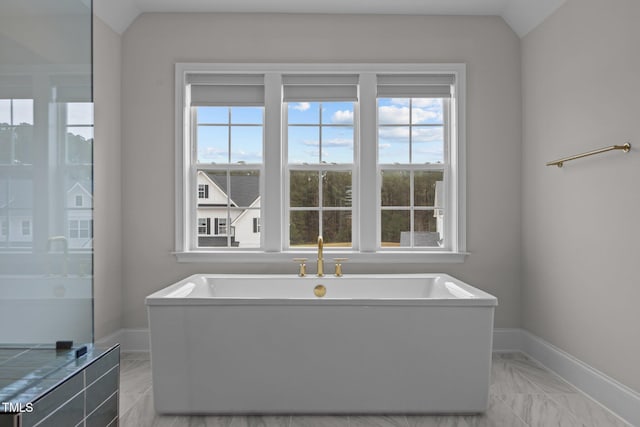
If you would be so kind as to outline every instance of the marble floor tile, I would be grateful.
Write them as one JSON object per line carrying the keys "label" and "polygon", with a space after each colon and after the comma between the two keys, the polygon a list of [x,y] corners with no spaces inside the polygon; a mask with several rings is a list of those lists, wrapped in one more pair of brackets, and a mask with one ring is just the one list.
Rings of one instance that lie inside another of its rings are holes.
{"label": "marble floor tile", "polygon": [[143,360],[147,361],[150,360],[150,353],[148,352],[122,352],[121,355],[121,360]]}
{"label": "marble floor tile", "polygon": [[[140,399],[144,396],[144,393],[132,393],[123,391],[119,395],[119,410],[121,415],[126,413],[137,404]],[[127,388],[121,388],[121,390],[125,390]],[[151,391],[149,388],[148,392],[151,393]]]}
{"label": "marble floor tile", "polygon": [[493,360],[492,365],[490,393],[493,395],[504,395],[513,393],[524,394],[539,394],[544,392],[528,377],[528,373],[514,368],[510,361],[504,360]]}
{"label": "marble floor tile", "polygon": [[531,360],[525,354],[518,352],[494,352],[496,353],[492,353],[492,359],[495,360]]}
{"label": "marble floor tile", "polygon": [[408,422],[406,416],[349,416],[349,426],[352,427],[408,427]]}
{"label": "marble floor tile", "polygon": [[487,411],[483,414],[473,415],[462,415],[458,416],[454,415],[444,416],[407,416],[409,427],[528,427],[526,423],[522,420],[508,407],[501,400],[496,397],[491,397]]}
{"label": "marble floor tile", "polygon": [[142,396],[131,409],[123,413],[121,408],[120,427],[173,427],[176,423],[176,416],[164,416],[156,414],[153,404],[152,394],[150,390]]}
{"label": "marble floor tile", "polygon": [[600,427],[604,426],[611,427],[630,427],[630,425],[596,402],[580,393],[573,393],[569,394],[549,394],[550,398],[564,407],[569,409],[577,418],[589,427]]}
{"label": "marble floor tile", "polygon": [[153,409],[149,353],[122,353],[121,362],[120,426],[129,427],[157,426],[162,427],[384,427],[603,427],[629,427],[624,422],[522,353],[493,354],[489,409],[485,414],[472,416],[439,415],[429,416],[165,416],[157,415]]}
{"label": "marble floor tile", "polygon": [[528,360],[513,359],[506,361],[507,366],[514,371],[519,373],[527,378],[532,383],[546,393],[574,393],[578,392],[575,388],[554,374],[550,372],[535,362]]}
{"label": "marble floor tile", "polygon": [[291,420],[290,427],[349,427],[349,417],[345,416],[292,416]]}
{"label": "marble floor tile", "polygon": [[568,409],[563,407],[558,403],[543,394],[512,394],[510,395],[501,396],[502,401],[508,407],[522,420],[530,427],[548,427],[552,426],[559,427],[588,427],[575,417]]}
{"label": "marble floor tile", "polygon": [[407,418],[409,427],[469,427],[463,416],[433,415],[422,415],[418,416],[410,415]]}
{"label": "marble floor tile", "polygon": [[526,423],[521,419],[501,400],[494,396],[490,396],[487,411],[483,414],[471,416],[466,416],[462,417],[468,427],[528,427]]}
{"label": "marble floor tile", "polygon": [[150,389],[152,384],[150,362],[142,360],[121,360],[120,366],[121,376],[121,380],[120,385],[122,393],[135,394],[140,394],[145,392]]}

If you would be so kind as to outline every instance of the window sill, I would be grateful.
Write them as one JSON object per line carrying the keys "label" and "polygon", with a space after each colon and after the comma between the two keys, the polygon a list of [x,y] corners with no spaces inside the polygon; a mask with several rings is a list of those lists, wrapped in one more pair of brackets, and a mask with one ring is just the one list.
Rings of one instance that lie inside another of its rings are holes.
{"label": "window sill", "polygon": [[[395,251],[368,253],[345,251],[331,251],[325,250],[324,254],[325,262],[332,262],[333,257],[344,257],[349,258],[349,263],[366,264],[372,263],[381,264],[397,264],[438,263],[447,264],[464,262],[469,252],[430,252],[408,251]],[[315,262],[316,251],[300,251],[270,252],[241,250],[231,252],[201,251],[173,252],[179,263],[275,263],[291,263],[293,258],[308,258],[309,263]]]}

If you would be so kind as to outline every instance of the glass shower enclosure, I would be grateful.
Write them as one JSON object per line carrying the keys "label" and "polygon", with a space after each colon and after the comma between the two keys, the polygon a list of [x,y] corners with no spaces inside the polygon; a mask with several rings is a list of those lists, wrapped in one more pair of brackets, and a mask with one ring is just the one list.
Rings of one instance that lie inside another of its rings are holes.
{"label": "glass shower enclosure", "polygon": [[3,0],[0,5],[0,369],[20,354],[39,348],[63,364],[68,359],[55,350],[56,342],[73,342],[73,349],[93,342],[93,172],[92,21],[91,0]]}

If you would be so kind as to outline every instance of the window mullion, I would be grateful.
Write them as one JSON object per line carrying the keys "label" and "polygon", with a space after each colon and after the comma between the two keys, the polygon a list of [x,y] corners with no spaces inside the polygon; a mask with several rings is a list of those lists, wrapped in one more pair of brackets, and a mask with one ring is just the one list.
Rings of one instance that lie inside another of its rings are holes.
{"label": "window mullion", "polygon": [[377,232],[380,219],[379,204],[380,180],[377,171],[377,128],[376,77],[375,73],[361,73],[359,81],[359,110],[360,114],[359,131],[359,153],[358,201],[354,200],[353,205],[358,204],[358,209],[353,211],[359,213],[359,244],[360,252],[375,252],[379,242],[379,237]]}
{"label": "window mullion", "polygon": [[282,214],[284,209],[283,196],[285,177],[285,173],[282,168],[283,156],[281,138],[282,120],[282,77],[280,73],[267,73],[264,80],[265,86],[264,157],[264,177],[261,181],[261,192],[264,196],[261,200],[261,217],[264,218],[261,230],[263,238],[263,247],[266,252],[280,252],[283,248],[282,237],[285,224],[283,217],[289,217]]}

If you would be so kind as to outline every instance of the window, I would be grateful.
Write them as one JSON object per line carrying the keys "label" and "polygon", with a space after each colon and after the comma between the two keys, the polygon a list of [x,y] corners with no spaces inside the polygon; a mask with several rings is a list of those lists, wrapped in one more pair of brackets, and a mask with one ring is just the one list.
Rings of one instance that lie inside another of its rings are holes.
{"label": "window", "polygon": [[[177,64],[177,153],[178,202],[176,208],[176,252],[179,260],[213,261],[207,254],[216,253],[220,262],[230,259],[224,253],[244,249],[258,260],[290,258],[291,254],[315,251],[318,235],[323,235],[325,250],[345,253],[356,260],[388,260],[392,262],[458,262],[464,260],[466,244],[465,231],[464,93],[465,89],[465,65],[454,64]],[[202,218],[213,218],[213,233],[207,238],[197,237],[207,230]]]}
{"label": "window", "polygon": [[198,234],[201,235],[207,235],[211,234],[210,231],[210,218],[198,218]]}
{"label": "window", "polygon": [[0,164],[15,165],[19,165],[32,164],[33,129],[34,123],[34,99],[0,99]]}
{"label": "window", "polygon": [[236,239],[233,233],[228,233],[229,227],[237,224],[249,230],[243,236],[251,234],[251,222],[243,219],[253,217],[252,212],[260,212],[260,183],[263,167],[264,113],[264,75],[192,74],[189,78],[190,101],[189,118],[195,124],[191,130],[191,139],[194,157],[191,167],[197,179],[197,197],[207,202],[197,202],[195,217],[214,217],[214,235],[225,239],[197,239],[194,243],[195,248],[224,247],[237,247],[244,248],[261,247],[260,238]]}
{"label": "window", "polygon": [[215,230],[216,230],[215,234],[218,235],[226,235],[227,233],[227,218],[215,218]]}
{"label": "window", "polygon": [[69,239],[88,239],[92,237],[92,220],[69,220]]}
{"label": "window", "polygon": [[352,248],[352,199],[354,171],[354,111],[357,98],[358,75],[307,76],[303,75],[284,75],[283,86],[287,128],[286,140],[288,191],[288,213],[289,235],[288,244],[289,248],[316,246],[318,236],[322,235],[328,247]]}
{"label": "window", "polygon": [[22,235],[25,236],[30,236],[31,234],[31,221],[27,220],[23,220],[21,223],[21,227]]}
{"label": "window", "polygon": [[0,235],[4,238],[6,238],[8,235],[8,231],[9,229],[7,220],[2,220],[0,223]]}
{"label": "window", "polygon": [[[450,89],[453,82],[448,76],[414,76],[384,75],[378,77],[378,161],[380,188],[380,247],[442,247],[449,237],[445,234],[442,191],[444,187],[447,147],[449,99],[451,95]],[[406,94],[415,94],[415,97],[406,97]]]}
{"label": "window", "polygon": [[78,207],[82,207],[83,205],[83,197],[81,195],[77,195],[75,198],[75,206]]}
{"label": "window", "polygon": [[205,199],[209,197],[208,194],[209,186],[205,184],[199,184],[198,187],[198,198],[201,199]]}

